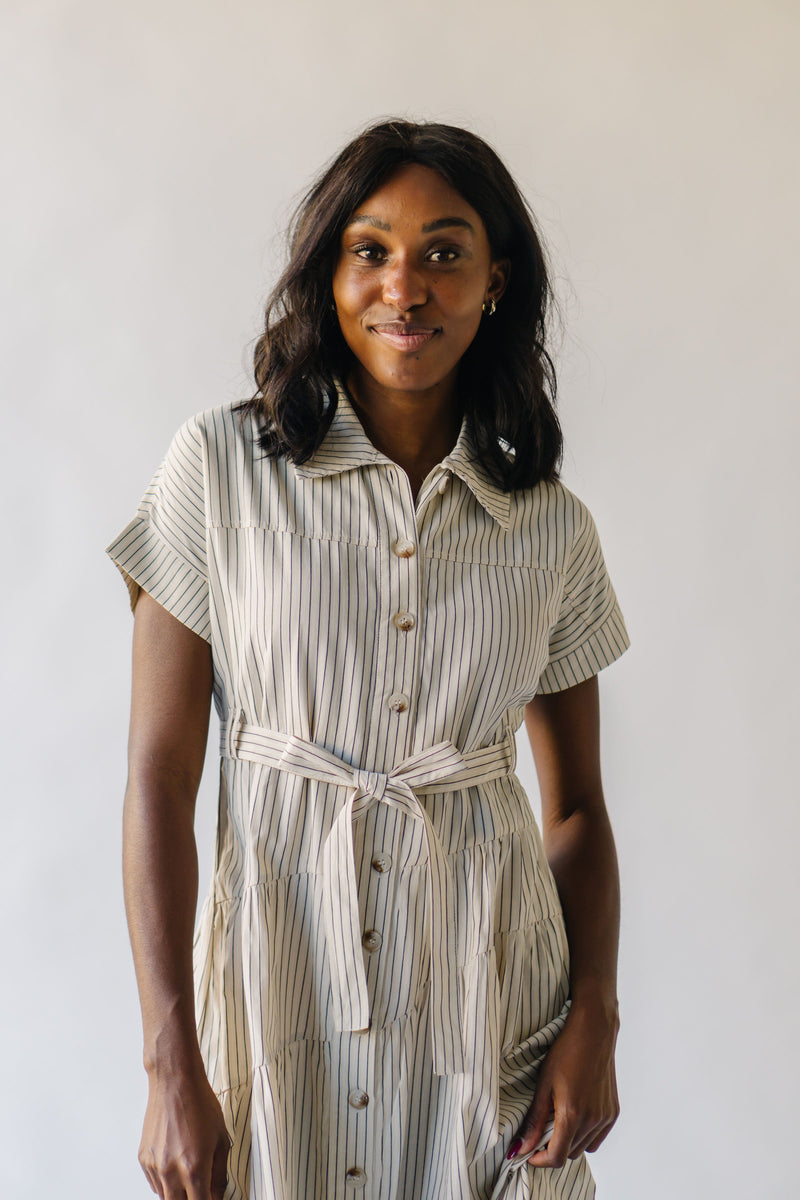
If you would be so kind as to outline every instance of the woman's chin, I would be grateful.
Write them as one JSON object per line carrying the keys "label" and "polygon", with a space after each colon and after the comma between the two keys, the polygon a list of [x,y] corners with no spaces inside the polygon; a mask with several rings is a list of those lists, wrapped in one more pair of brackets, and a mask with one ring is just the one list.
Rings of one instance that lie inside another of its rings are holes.
{"label": "woman's chin", "polygon": [[382,390],[388,391],[425,394],[442,389],[449,391],[456,376],[454,371],[432,370],[427,364],[407,360],[390,367],[371,369],[361,364],[356,368],[355,379],[363,381],[367,388],[376,386]]}

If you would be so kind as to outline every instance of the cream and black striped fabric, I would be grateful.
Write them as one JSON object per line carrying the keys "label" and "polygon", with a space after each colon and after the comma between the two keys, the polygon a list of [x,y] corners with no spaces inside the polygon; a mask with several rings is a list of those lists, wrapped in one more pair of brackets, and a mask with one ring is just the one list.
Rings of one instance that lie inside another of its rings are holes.
{"label": "cream and black striped fabric", "polygon": [[562,1027],[569,1006],[568,951],[558,897],[528,800],[514,774],[514,737],[528,699],[588,679],[622,653],[628,640],[590,514],[561,483],[503,494],[482,470],[465,431],[413,500],[406,475],[369,442],[345,394],[320,451],[302,467],[263,457],[254,445],[255,430],[228,406],[203,413],[180,429],[132,521],[108,549],[136,597],[141,587],[213,646],[216,703],[223,727],[216,871],[198,925],[195,948],[198,1029],[204,1059],[233,1138],[226,1200],[498,1200],[587,1200],[595,1189],[584,1157],[557,1171],[503,1167],[505,1153],[531,1101],[540,1063]]}

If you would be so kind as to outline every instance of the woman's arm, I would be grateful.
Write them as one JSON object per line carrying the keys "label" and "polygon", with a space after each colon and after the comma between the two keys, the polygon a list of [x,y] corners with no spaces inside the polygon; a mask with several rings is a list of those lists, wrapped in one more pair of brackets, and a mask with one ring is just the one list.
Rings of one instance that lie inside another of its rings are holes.
{"label": "woman's arm", "polygon": [[196,1036],[192,968],[192,943],[197,897],[197,861],[194,834],[194,807],[205,755],[212,683],[210,646],[143,592],[136,605],[133,647],[133,680],[129,751],[129,773],[125,799],[123,851],[125,902],[143,1018],[145,1068],[149,1078],[149,1094],[139,1158],[152,1189],[166,1200],[185,1196],[190,1200],[218,1200],[224,1192],[229,1140],[220,1107],[206,1077]]}
{"label": "woman's arm", "polygon": [[614,1050],[619,1023],[617,1006],[616,975],[619,926],[619,881],[615,848],[602,790],[599,742],[599,694],[595,677],[561,692],[536,697],[526,707],[526,724],[537,770],[542,802],[544,845],[562,902],[570,951],[571,1010],[563,1030],[543,1064],[533,1105],[520,1132],[521,1143],[516,1154],[525,1155],[541,1140],[547,1122],[555,1113],[555,1125],[548,1147],[529,1159],[533,1166],[562,1166],[566,1159],[597,1148],[617,1118],[619,1110],[614,1064]]}

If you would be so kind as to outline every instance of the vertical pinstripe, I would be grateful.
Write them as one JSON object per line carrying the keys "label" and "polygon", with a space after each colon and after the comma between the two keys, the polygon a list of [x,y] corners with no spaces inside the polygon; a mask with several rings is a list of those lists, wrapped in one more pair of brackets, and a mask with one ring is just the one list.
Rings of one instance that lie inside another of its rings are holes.
{"label": "vertical pinstripe", "polygon": [[[108,549],[135,597],[141,587],[213,646],[215,701],[224,730],[214,882],[200,916],[194,947],[198,1026],[202,1051],[234,1140],[226,1200],[435,1200],[589,1200],[594,1186],[584,1157],[557,1171],[503,1168],[505,1151],[532,1098],[537,1072],[568,1011],[568,951],[558,898],[528,801],[513,772],[512,740],[529,698],[585,680],[622,653],[628,640],[589,512],[561,483],[503,494],[482,471],[466,433],[424,483],[415,504],[405,474],[370,444],[345,396],[322,447],[302,468],[255,452],[253,431],[228,406],[199,415],[180,429],[132,521]],[[419,774],[438,752],[438,773]]]}

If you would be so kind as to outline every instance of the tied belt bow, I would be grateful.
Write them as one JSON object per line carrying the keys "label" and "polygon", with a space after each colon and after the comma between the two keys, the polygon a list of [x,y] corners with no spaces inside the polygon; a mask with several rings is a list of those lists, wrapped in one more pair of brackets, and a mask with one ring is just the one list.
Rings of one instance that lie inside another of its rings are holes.
{"label": "tied belt bow", "polygon": [[370,1027],[369,1007],[360,925],[352,824],[377,803],[384,803],[423,823],[428,854],[426,887],[431,955],[431,1030],[434,1072],[441,1076],[465,1071],[462,1025],[461,977],[457,961],[454,884],[442,846],[419,795],[455,791],[509,774],[515,763],[515,744],[511,733],[501,743],[463,754],[450,742],[441,742],[406,759],[386,774],[356,768],[315,743],[244,722],[244,714],[237,710],[222,726],[221,752],[225,757],[253,761],[306,778],[348,789],[348,797],[336,815],[323,847],[322,864],[323,909],[329,953],[335,1026],[342,1031],[363,1031]]}

